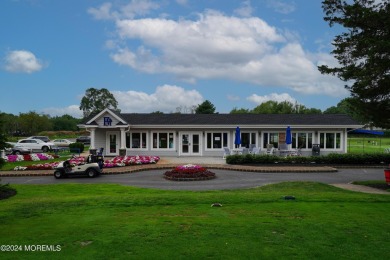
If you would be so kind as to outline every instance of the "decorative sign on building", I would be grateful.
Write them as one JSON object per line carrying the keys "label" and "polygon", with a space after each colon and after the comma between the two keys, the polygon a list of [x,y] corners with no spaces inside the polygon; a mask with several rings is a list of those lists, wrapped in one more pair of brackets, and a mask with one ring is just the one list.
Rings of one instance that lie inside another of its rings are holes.
{"label": "decorative sign on building", "polygon": [[104,126],[111,126],[112,120],[110,117],[104,117]]}

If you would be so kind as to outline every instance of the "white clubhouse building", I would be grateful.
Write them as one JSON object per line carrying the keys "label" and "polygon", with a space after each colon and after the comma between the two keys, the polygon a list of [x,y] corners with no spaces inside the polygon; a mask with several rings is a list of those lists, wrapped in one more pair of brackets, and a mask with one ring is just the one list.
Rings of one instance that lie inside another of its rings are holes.
{"label": "white clubhouse building", "polygon": [[360,128],[362,125],[346,115],[336,114],[158,114],[116,113],[109,109],[106,109],[87,119],[78,127],[86,129],[90,133],[91,141],[90,150],[104,148],[104,156],[131,155],[179,156],[223,156],[223,147],[234,148],[234,140],[237,126],[240,128],[241,142],[241,147],[257,147],[264,152],[270,143],[276,148],[285,143],[286,129],[290,125],[292,134],[292,149],[300,149],[303,155],[310,155],[314,144],[319,144],[321,154],[334,153],[347,153],[347,135],[349,130]]}

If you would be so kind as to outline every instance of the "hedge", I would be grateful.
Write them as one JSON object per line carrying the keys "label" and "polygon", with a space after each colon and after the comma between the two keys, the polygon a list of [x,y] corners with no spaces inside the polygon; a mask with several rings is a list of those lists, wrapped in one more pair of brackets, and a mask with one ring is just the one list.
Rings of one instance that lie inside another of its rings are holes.
{"label": "hedge", "polygon": [[379,153],[369,154],[339,154],[333,153],[328,155],[316,156],[298,156],[282,157],[274,155],[254,155],[250,154],[242,155],[231,155],[226,157],[226,162],[229,164],[274,164],[278,163],[285,164],[319,164],[342,165],[375,165],[390,164],[390,154]]}
{"label": "hedge", "polygon": [[77,142],[75,143],[71,143],[69,146],[70,153],[71,152],[75,152],[82,153],[84,150],[84,144],[82,143]]}

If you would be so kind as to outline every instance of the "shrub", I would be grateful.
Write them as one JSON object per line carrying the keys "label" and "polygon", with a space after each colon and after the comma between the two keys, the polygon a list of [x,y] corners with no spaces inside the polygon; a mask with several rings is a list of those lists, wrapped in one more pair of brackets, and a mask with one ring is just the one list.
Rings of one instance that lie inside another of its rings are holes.
{"label": "shrub", "polygon": [[0,170],[2,168],[5,163],[5,160],[2,158],[0,158]]}
{"label": "shrub", "polygon": [[69,146],[69,148],[70,152],[74,152],[81,153],[84,151],[84,144],[82,143],[75,142],[77,143],[71,143]]}
{"label": "shrub", "polygon": [[312,163],[320,164],[343,165],[362,165],[373,164],[377,165],[390,163],[390,154],[379,153],[371,154],[339,154],[333,153],[328,155],[318,156],[299,156],[283,157],[272,155],[253,155],[249,154],[245,155],[235,155],[227,156],[226,161],[229,164],[273,164],[277,163],[294,164],[314,164]]}

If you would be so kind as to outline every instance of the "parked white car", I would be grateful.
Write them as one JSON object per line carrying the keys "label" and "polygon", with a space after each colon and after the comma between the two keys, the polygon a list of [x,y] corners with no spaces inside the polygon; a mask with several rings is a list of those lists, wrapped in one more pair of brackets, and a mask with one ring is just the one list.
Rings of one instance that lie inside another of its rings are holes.
{"label": "parked white car", "polygon": [[72,142],[67,139],[56,139],[52,141],[51,142],[55,145],[59,147],[69,147],[70,143],[71,144],[75,142]]}
{"label": "parked white car", "polygon": [[47,152],[52,149],[55,145],[53,143],[49,142],[45,142],[39,139],[21,139],[15,144],[14,148],[18,148],[21,147],[33,150],[34,151],[38,150],[40,151]]}

